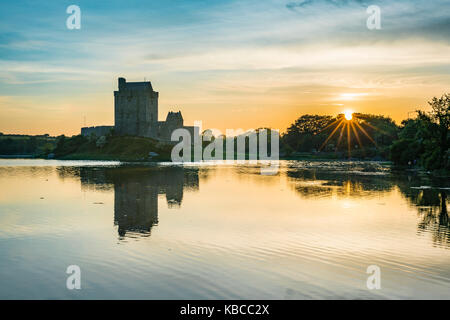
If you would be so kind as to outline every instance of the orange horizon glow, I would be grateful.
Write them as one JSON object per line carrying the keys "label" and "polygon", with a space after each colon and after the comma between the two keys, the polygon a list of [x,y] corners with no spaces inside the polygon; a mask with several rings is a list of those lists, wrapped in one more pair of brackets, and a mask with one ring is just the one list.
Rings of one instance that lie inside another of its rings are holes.
{"label": "orange horizon glow", "polygon": [[[450,81],[449,65],[450,47],[445,23],[449,18],[441,4],[422,3],[386,4],[392,24],[383,25],[383,30],[368,30],[362,18],[366,14],[361,5],[350,1],[344,4],[315,1],[294,5],[276,1],[242,2],[215,1],[201,4],[194,1],[179,3],[163,1],[158,5],[123,8],[122,1],[106,6],[87,1],[83,11],[97,17],[97,23],[87,23],[79,30],[68,30],[64,23],[64,14],[59,5],[29,7],[25,12],[16,2],[5,2],[1,5],[4,18],[4,37],[0,50],[0,133],[67,135],[79,134],[82,126],[114,125],[114,102],[113,91],[117,90],[117,79],[122,76],[131,82],[148,80],[159,94],[159,120],[164,121],[169,111],[181,111],[186,126],[202,120],[203,128],[245,130],[269,127],[283,132],[302,115],[338,115],[344,110],[355,110],[359,113],[388,116],[399,124],[416,110],[429,111],[428,100],[448,93]],[[423,16],[423,27],[410,28],[425,11],[430,13]],[[267,23],[271,28],[261,28],[261,22]],[[444,27],[436,28],[438,21]]]}
{"label": "orange horizon glow", "polygon": [[[382,115],[392,118],[398,125],[403,120],[408,118],[408,113],[419,108],[425,111],[429,110],[427,102],[434,96],[441,96],[437,93],[420,99],[406,98],[402,101],[397,99],[382,99],[370,100],[365,97],[359,97],[350,103],[340,100],[336,100],[332,103],[321,103],[320,97],[311,97],[311,105],[300,96],[297,100],[294,95],[289,94],[285,97],[261,97],[264,101],[260,103],[256,102],[250,97],[243,97],[241,102],[235,98],[223,99],[219,101],[215,101],[213,96],[201,99],[179,92],[175,95],[171,95],[170,89],[164,87],[160,89],[154,85],[156,91],[160,91],[159,119],[164,120],[168,112],[182,110],[185,125],[193,125],[195,121],[202,121],[203,129],[218,129],[224,133],[227,129],[240,129],[247,130],[268,127],[277,129],[283,132],[299,117],[304,114],[330,115],[335,116],[343,113],[342,108],[346,106],[347,120],[351,119],[348,111],[357,109],[359,113]],[[87,126],[114,125],[114,104],[112,96],[113,85],[109,92],[96,96],[89,95],[77,97],[70,102],[58,97],[49,96],[38,100],[18,97],[7,97],[0,100],[0,132],[7,134],[28,134],[32,135],[47,134],[54,136],[63,134],[67,136],[80,134],[81,127]],[[176,103],[184,100],[183,104]]]}

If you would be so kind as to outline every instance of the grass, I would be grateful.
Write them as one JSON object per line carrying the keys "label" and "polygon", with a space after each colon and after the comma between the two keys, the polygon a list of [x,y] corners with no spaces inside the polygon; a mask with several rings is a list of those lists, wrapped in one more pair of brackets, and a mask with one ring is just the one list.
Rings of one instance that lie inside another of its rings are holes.
{"label": "grass", "polygon": [[155,140],[149,138],[125,136],[113,136],[108,138],[106,144],[101,147],[97,147],[95,140],[90,140],[84,139],[77,145],[73,145],[69,139],[64,143],[62,147],[55,149],[56,158],[68,160],[107,160],[130,161],[149,161],[149,152],[154,152],[160,155],[151,159],[157,161],[164,161],[170,159],[171,146],[166,144],[159,143]]}

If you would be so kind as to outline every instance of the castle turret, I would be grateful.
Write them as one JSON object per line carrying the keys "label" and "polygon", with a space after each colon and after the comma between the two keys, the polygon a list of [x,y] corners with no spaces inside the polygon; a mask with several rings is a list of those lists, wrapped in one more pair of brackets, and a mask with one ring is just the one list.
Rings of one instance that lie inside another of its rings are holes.
{"label": "castle turret", "polygon": [[123,89],[126,83],[126,79],[121,77],[119,78],[118,79],[118,85],[119,91],[122,87]]}
{"label": "castle turret", "polygon": [[166,123],[171,126],[176,128],[180,128],[184,126],[183,125],[184,121],[182,116],[181,111],[177,111],[179,112],[169,112],[166,118]]}

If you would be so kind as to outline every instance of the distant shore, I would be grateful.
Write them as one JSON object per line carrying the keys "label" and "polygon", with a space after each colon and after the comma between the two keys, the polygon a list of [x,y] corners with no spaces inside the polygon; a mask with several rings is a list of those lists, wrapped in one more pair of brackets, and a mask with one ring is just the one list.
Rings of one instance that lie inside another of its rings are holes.
{"label": "distant shore", "polygon": [[30,158],[32,159],[37,157],[34,155],[27,154],[25,155],[0,155],[0,159],[26,159]]}
{"label": "distant shore", "polygon": [[[143,157],[119,156],[109,154],[87,153],[80,153],[76,152],[59,157],[53,157],[49,158],[48,156],[27,154],[23,155],[22,154],[12,155],[0,155],[0,159],[28,159],[61,160],[98,160],[103,161],[107,160],[122,161],[135,161],[137,162],[150,160]],[[302,155],[288,156],[280,156],[278,160],[297,160],[304,161],[308,160],[315,161],[373,161],[391,163],[389,160],[383,159],[377,159],[367,158],[363,159],[357,158],[351,158],[341,157],[330,154],[302,153]],[[158,157],[153,161],[170,161],[170,157]]]}

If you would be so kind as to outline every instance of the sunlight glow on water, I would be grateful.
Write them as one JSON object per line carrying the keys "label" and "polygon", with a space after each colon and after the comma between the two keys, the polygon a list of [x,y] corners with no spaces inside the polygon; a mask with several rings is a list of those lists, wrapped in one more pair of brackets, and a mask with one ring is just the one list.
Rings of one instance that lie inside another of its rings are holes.
{"label": "sunlight glow on water", "polygon": [[[256,165],[126,165],[115,162],[24,160],[0,160],[0,299],[132,299],[165,299],[273,299],[450,298],[450,242],[445,181],[430,181],[423,177],[391,174],[388,168],[378,163],[282,161],[278,175],[263,176]],[[65,286],[67,265],[80,265],[82,272],[82,290],[68,291]],[[374,264],[381,267],[382,290],[366,289],[366,267]]]}

